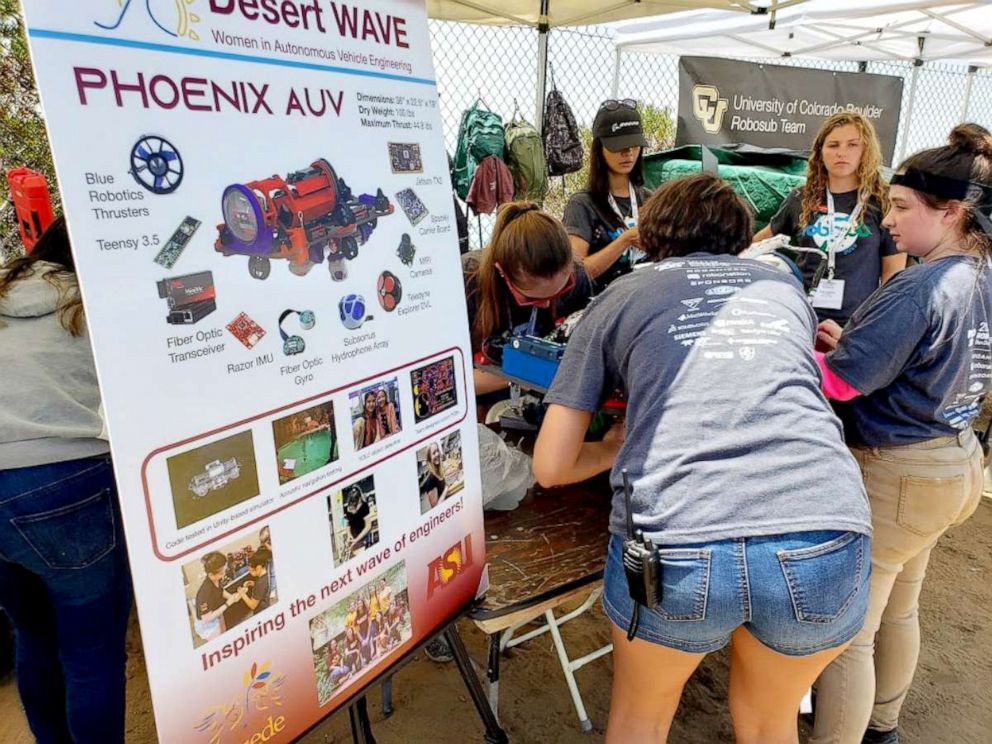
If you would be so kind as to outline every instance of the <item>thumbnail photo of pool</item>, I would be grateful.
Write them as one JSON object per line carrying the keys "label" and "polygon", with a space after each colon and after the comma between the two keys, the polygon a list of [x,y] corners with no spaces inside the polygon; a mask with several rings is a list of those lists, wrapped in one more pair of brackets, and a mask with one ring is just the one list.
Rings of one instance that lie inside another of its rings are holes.
{"label": "thumbnail photo of pool", "polygon": [[310,632],[319,706],[323,706],[337,695],[339,691],[384,662],[394,651],[412,637],[412,628],[405,563],[400,562],[310,620]]}
{"label": "thumbnail photo of pool", "polygon": [[333,402],[328,401],[272,422],[280,486],[336,461],[339,456],[338,440],[334,420]]}

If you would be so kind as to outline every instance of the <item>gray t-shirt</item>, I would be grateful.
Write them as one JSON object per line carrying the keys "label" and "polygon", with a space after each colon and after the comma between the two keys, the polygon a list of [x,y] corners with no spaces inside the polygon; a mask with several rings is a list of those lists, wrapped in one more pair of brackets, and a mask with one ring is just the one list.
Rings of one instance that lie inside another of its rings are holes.
{"label": "gray t-shirt", "polygon": [[[881,274],[881,258],[899,253],[891,237],[881,225],[882,215],[879,205],[873,200],[859,217],[857,225],[850,225],[850,215],[857,205],[857,191],[833,194],[835,204],[834,231],[846,230],[846,236],[837,247],[835,278],[845,281],[843,303],[840,309],[815,308],[819,320],[832,319],[844,326],[859,305],[879,286]],[[825,202],[811,224],[801,225],[801,188],[791,192],[769,223],[772,233],[789,235],[803,247],[815,247],[826,253],[830,231],[827,209]],[[803,252],[798,260],[807,282],[811,281],[820,262],[817,257]]]}
{"label": "gray t-shirt", "polygon": [[868,504],[858,466],[843,443],[840,425],[822,394],[813,348],[816,319],[796,280],[756,261],[698,253],[679,259],[668,259],[618,279],[590,305],[571,339],[546,402],[592,412],[620,385],[627,393],[626,437],[610,476],[614,493],[610,531],[621,536],[626,533],[621,471],[627,468],[633,489],[634,523],[650,538],[662,544],[687,544],[740,537],[820,530],[871,531]]}
{"label": "gray t-shirt", "polygon": [[837,349],[826,357],[829,368],[864,395],[851,401],[854,435],[856,442],[876,447],[898,446],[957,434],[972,424],[992,383],[992,352],[989,333],[989,308],[992,304],[992,281],[989,268],[973,257],[952,256],[912,267],[896,275],[865,302],[848,323]]}

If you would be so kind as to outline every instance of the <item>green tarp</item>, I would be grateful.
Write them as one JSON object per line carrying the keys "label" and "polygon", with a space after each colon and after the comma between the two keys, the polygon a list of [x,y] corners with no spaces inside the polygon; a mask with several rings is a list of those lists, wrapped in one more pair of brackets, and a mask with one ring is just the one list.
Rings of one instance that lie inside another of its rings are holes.
{"label": "green tarp", "polygon": [[[715,157],[719,175],[730,182],[732,186],[754,209],[756,231],[766,224],[790,191],[805,182],[806,162],[798,153],[767,151],[743,147],[737,150],[708,148]],[[702,170],[702,155],[700,146],[690,145],[649,155],[644,158],[645,185],[651,190],[667,181],[698,173]]]}

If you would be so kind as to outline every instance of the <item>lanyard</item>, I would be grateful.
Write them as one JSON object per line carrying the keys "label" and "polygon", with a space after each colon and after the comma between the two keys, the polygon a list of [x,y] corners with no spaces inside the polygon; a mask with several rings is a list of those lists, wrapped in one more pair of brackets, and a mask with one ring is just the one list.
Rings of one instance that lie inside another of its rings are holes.
{"label": "lanyard", "polygon": [[[608,193],[608,202],[611,208],[627,228],[633,227],[637,225],[639,220],[639,213],[635,190],[632,184],[628,181],[629,196],[631,208],[631,214],[630,218],[626,217],[622,212],[612,193]],[[625,253],[628,257],[632,265],[634,263],[646,254],[638,249],[631,247]],[[632,225],[628,220],[632,221]]]}
{"label": "lanyard", "polygon": [[835,272],[836,254],[841,244],[846,238],[852,226],[857,224],[857,220],[861,212],[862,204],[859,200],[854,210],[850,215],[848,226],[840,235],[835,235],[835,209],[833,196],[828,188],[826,192],[828,225],[829,233],[827,243],[828,263],[827,278],[832,280]]}

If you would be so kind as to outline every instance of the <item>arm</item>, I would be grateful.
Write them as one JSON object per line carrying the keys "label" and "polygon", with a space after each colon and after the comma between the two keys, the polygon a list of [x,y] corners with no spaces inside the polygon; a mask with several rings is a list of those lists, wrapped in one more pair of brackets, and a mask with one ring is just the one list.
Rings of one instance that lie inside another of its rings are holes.
{"label": "arm", "polygon": [[582,264],[591,279],[595,279],[608,270],[620,257],[626,250],[637,243],[638,237],[638,228],[634,227],[626,230],[613,241],[603,248],[592,255],[589,254],[589,242],[578,236],[571,234],[570,238],[573,254]]}
{"label": "arm", "polygon": [[901,253],[896,255],[890,255],[882,256],[881,261],[881,272],[880,283],[884,284],[893,276],[906,268],[906,255]]}
{"label": "arm", "polygon": [[825,396],[829,399],[845,402],[861,395],[859,391],[841,378],[827,366],[824,352],[815,351],[814,356],[822,378],[822,389]]}
{"label": "arm", "polygon": [[770,225],[767,225],[752,237],[752,242],[757,242],[771,238],[773,235]]}
{"label": "arm", "polygon": [[472,371],[476,395],[480,395],[505,389],[509,387],[509,381],[498,375],[476,369]]}
{"label": "arm", "polygon": [[247,591],[241,593],[241,598],[244,603],[250,610],[254,611],[258,607],[261,602],[261,599],[252,598],[248,596]]}
{"label": "arm", "polygon": [[585,442],[584,438],[593,414],[552,403],[546,414],[535,447],[533,464],[534,474],[541,485],[547,487],[563,485],[583,481],[611,468],[623,441],[622,425],[615,425],[601,442]]}

